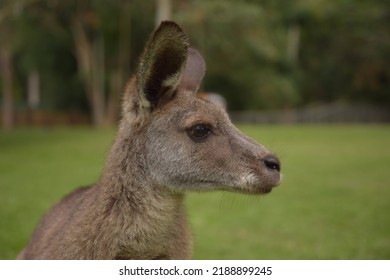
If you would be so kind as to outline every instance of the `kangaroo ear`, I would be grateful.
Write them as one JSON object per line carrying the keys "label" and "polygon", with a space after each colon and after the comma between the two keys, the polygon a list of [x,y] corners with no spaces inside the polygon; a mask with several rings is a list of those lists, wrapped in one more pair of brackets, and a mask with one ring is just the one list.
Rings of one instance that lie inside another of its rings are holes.
{"label": "kangaroo ear", "polygon": [[154,33],[147,44],[143,55],[140,61],[136,77],[136,87],[140,100],[141,110],[149,109],[151,111],[156,108],[163,99],[167,100],[171,98],[177,89],[183,73],[188,54],[189,39],[175,22],[163,21]]}
{"label": "kangaroo ear", "polygon": [[201,55],[196,49],[190,48],[183,76],[178,89],[193,92],[197,92],[202,81],[205,73],[206,67],[205,61]]}
{"label": "kangaroo ear", "polygon": [[189,40],[188,38],[176,23],[164,20],[150,38],[140,59],[136,75],[130,80],[126,88],[122,104],[123,108],[123,118],[132,123],[137,124],[141,124],[149,115],[149,114],[163,102],[171,99],[177,90],[183,74],[188,56]]}

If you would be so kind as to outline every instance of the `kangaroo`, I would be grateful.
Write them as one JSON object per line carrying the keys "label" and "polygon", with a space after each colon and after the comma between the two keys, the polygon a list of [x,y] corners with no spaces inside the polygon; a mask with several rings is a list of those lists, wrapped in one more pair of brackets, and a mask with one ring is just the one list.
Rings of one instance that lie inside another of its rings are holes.
{"label": "kangaroo", "polygon": [[264,147],[243,134],[233,125],[224,109],[206,100],[198,98],[196,94],[205,73],[205,63],[201,55],[189,45],[189,39],[176,23],[164,20],[151,36],[140,59],[137,71],[126,87],[122,103],[122,116],[115,140],[109,153],[100,180],[95,185],[78,189],[65,197],[46,214],[36,228],[28,245],[19,255],[17,259],[190,259],[192,255],[192,239],[185,212],[184,198],[187,191],[200,191],[221,190],[253,194],[266,194],[281,182],[280,163],[277,157]]}

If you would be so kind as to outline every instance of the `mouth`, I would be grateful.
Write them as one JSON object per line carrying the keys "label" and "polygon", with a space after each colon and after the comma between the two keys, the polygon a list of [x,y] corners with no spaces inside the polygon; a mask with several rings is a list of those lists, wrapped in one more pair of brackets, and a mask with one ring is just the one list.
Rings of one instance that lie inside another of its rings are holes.
{"label": "mouth", "polygon": [[229,180],[225,183],[217,182],[210,180],[201,180],[202,189],[206,191],[215,190],[234,192],[251,195],[264,195],[270,193],[275,187],[279,186],[282,180],[282,176],[279,172],[275,172],[269,173],[266,176],[258,175],[252,171],[244,176],[239,180]]}
{"label": "mouth", "polygon": [[274,188],[280,185],[282,179],[282,175],[278,173],[274,174],[272,175],[274,176],[268,176],[265,178],[259,177],[252,173],[249,174],[243,177],[241,186],[235,188],[235,191],[251,194],[265,194],[270,193],[273,189]]}

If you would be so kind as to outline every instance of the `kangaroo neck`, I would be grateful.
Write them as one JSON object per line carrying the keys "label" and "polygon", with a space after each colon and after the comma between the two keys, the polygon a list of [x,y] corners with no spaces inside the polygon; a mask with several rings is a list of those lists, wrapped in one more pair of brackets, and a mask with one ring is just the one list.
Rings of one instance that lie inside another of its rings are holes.
{"label": "kangaroo neck", "polygon": [[125,136],[118,134],[109,154],[104,169],[102,177],[99,184],[104,197],[108,202],[106,208],[115,207],[116,205],[122,205],[121,214],[127,209],[133,213],[147,213],[152,212],[150,215],[156,215],[153,212],[160,211],[168,213],[174,208],[179,207],[184,199],[184,193],[176,193],[167,187],[158,185],[149,178],[147,171],[146,164],[143,158],[142,149],[143,151],[142,143],[137,142],[137,137]]}

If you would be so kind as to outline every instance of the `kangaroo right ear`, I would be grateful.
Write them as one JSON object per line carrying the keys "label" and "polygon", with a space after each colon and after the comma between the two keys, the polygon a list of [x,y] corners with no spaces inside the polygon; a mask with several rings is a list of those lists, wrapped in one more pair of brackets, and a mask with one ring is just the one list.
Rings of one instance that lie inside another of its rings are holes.
{"label": "kangaroo right ear", "polygon": [[143,54],[141,57],[136,75],[135,80],[130,86],[125,96],[124,108],[125,112],[130,110],[133,116],[146,116],[164,101],[172,98],[176,91],[183,74],[188,54],[189,40],[188,38],[176,23],[168,21],[163,21],[147,43]]}
{"label": "kangaroo right ear", "polygon": [[197,92],[202,81],[205,73],[206,67],[206,63],[201,55],[196,49],[190,48],[183,76],[179,86],[180,90],[189,91],[193,93]]}

